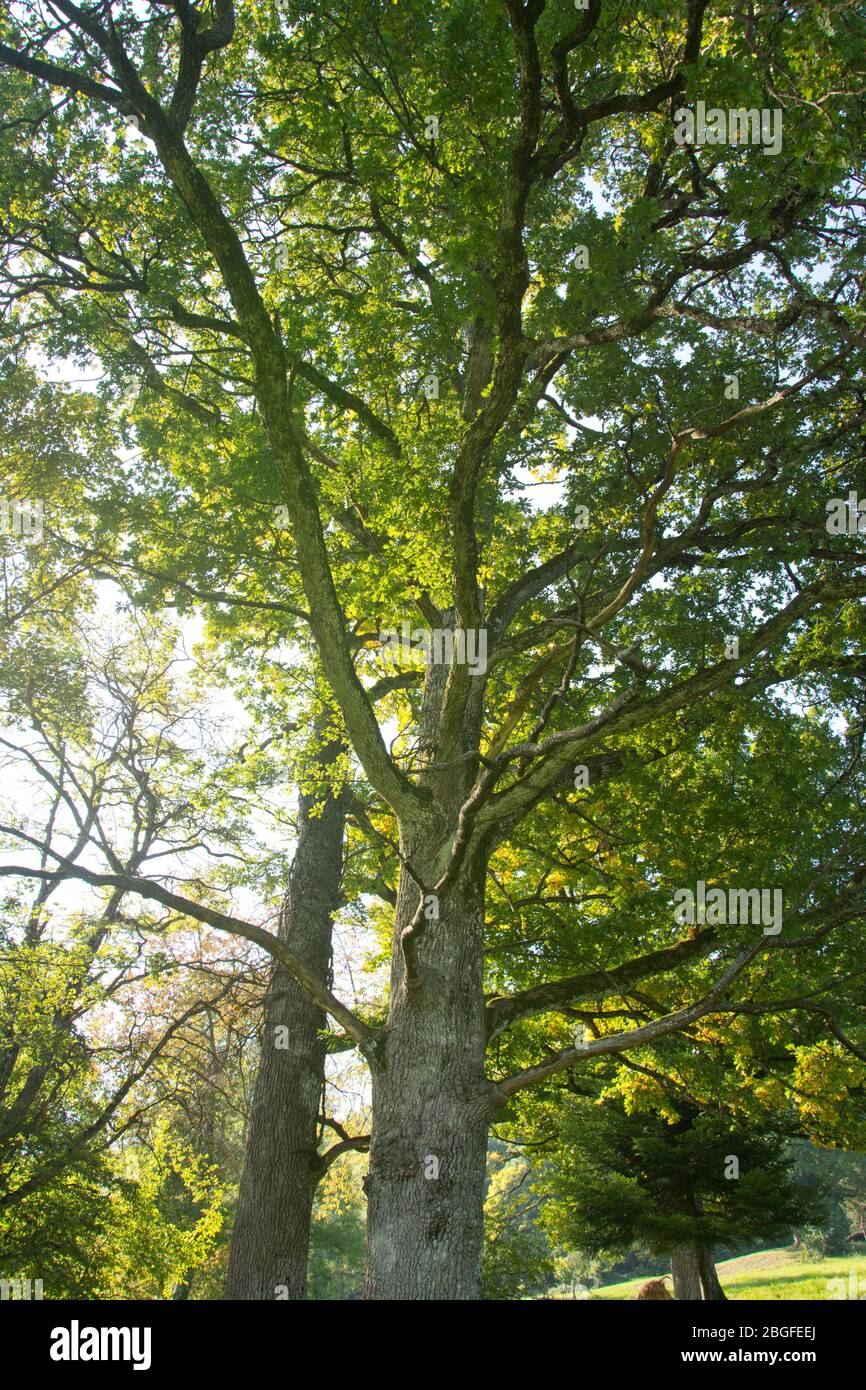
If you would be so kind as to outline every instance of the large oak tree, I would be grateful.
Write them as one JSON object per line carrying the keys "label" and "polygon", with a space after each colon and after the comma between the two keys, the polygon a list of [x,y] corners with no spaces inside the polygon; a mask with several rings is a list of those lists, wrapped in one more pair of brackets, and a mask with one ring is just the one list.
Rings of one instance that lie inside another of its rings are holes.
{"label": "large oak tree", "polygon": [[[847,948],[865,907],[852,831],[856,797],[839,810],[839,849],[827,860],[774,865],[787,907],[781,936],[736,924],[687,934],[674,923],[670,897],[689,880],[658,876],[631,930],[594,946],[594,969],[564,976],[555,950],[535,950],[533,984],[485,1001],[485,902],[501,857],[513,863],[566,805],[583,818],[618,785],[635,786],[684,739],[709,740],[733,719],[748,754],[750,710],[813,698],[857,724],[863,679],[862,542],[856,526],[828,533],[826,503],[862,485],[862,20],[855,7],[742,2],[522,3],[262,5],[42,1],[10,8],[2,24],[6,305],[10,347],[101,363],[104,398],[141,452],[98,489],[107,559],[152,586],[255,618],[274,638],[313,646],[351,754],[361,819],[398,866],[390,995],[384,1026],[354,1013],[286,942],[225,912],[178,897],[157,880],[59,865],[95,885],[136,891],[261,944],[364,1053],[372,1072],[367,1291],[370,1298],[471,1298],[478,1295],[486,1131],[511,1096],[597,1057],[641,1049],[747,999],[770,1014],[807,1000],[809,951]],[[488,1045],[576,1002],[588,999],[603,1019],[594,1036],[503,1069]],[[782,146],[678,142],[679,110],[781,110]],[[405,653],[395,663],[382,634],[403,625],[486,641],[487,662],[428,663],[419,682]],[[675,1007],[635,1006],[634,986],[673,970],[682,990]],[[722,833],[704,877],[738,884]],[[794,958],[804,974],[793,1000],[775,989]]]}

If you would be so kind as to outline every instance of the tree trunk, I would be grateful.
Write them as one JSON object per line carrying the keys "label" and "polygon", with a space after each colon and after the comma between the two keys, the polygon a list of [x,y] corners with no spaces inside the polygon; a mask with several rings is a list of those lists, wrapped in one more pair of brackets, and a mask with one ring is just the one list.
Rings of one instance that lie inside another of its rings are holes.
{"label": "tree trunk", "polygon": [[[324,1080],[326,1018],[319,1008],[279,965],[271,973],[259,1069],[257,1073],[236,1217],[232,1234],[225,1298],[240,1300],[306,1299],[308,1251],[313,1200],[321,1169],[318,1159],[318,1123]],[[279,935],[323,979],[330,979],[332,916],[339,902],[345,810],[340,797],[319,796],[322,815],[310,816],[316,797],[300,796],[298,841],[279,925]],[[321,761],[333,761],[326,750]]]}
{"label": "tree trunk", "polygon": [[675,1299],[679,1301],[703,1301],[699,1247],[697,1241],[685,1241],[671,1250],[671,1269],[674,1286]]}
{"label": "tree trunk", "polygon": [[[484,1076],[485,1030],[483,1008],[483,868],[465,871],[442,898],[439,919],[427,921],[418,952],[423,981],[418,989],[407,990],[399,930],[411,920],[419,899],[418,885],[404,872],[397,907],[390,1024],[384,1049],[373,1071],[373,1123],[367,1191],[368,1199],[366,1298],[380,1300],[473,1300],[481,1297],[482,1224],[488,1126],[491,1118],[490,1087]],[[424,884],[436,883],[450,839],[441,843],[439,857],[428,852],[432,837],[422,830],[407,839],[403,849]]]}
{"label": "tree trunk", "polygon": [[699,1243],[698,1252],[700,1275],[704,1301],[727,1301],[726,1295],[719,1281],[717,1271],[710,1251],[703,1243]]}

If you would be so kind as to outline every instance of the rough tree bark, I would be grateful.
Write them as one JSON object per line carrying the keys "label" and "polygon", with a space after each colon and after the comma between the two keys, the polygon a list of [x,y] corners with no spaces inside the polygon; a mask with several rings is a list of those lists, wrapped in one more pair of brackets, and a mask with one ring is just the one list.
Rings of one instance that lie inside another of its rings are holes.
{"label": "rough tree bark", "polygon": [[680,1301],[703,1301],[703,1296],[698,1242],[686,1240],[671,1251],[671,1270],[674,1286],[675,1300]]}
{"label": "rough tree bark", "polygon": [[[266,1006],[264,1032],[231,1245],[225,1298],[239,1300],[305,1299],[307,1290],[308,1250],[313,1202],[322,1167],[318,1154],[318,1126],[324,1079],[326,1018],[320,1007],[279,965],[272,970]],[[339,898],[345,813],[342,796],[300,795],[298,841],[279,922],[279,935],[323,980],[330,977],[332,920]],[[321,815],[310,815],[312,806],[322,807]]]}
{"label": "rough tree bark", "polygon": [[[468,790],[469,760],[443,758],[440,738],[448,671],[428,665],[420,721],[419,756],[433,762],[421,781],[433,794],[430,814],[402,827],[400,847],[404,865],[396,904],[389,1023],[378,1054],[372,1061],[373,1121],[367,1189],[368,1196],[366,1298],[380,1300],[473,1300],[481,1297],[483,1203],[488,1129],[495,1110],[494,1089],[484,1074],[486,1031],[484,1008],[484,890],[489,849],[479,845],[462,863],[447,890],[431,906],[418,946],[419,984],[410,988],[400,937],[417,912],[421,890],[439,882],[453,852],[458,815]],[[477,684],[467,704],[458,743],[471,748],[480,717],[482,684]]]}
{"label": "rough tree bark", "polygon": [[[480,1298],[483,1197],[491,1089],[484,1076],[485,1030],[483,1008],[483,875],[467,874],[443,900],[441,916],[425,935],[424,978],[420,990],[407,990],[399,952],[398,929],[393,974],[395,991],[387,1040],[373,1075],[374,1124],[367,1183],[368,1205],[366,1298],[382,1300],[463,1300]],[[398,902],[398,928],[410,920],[417,902],[417,890],[405,874]],[[415,845],[412,864],[423,869],[431,860]]]}
{"label": "rough tree bark", "polygon": [[701,1283],[704,1301],[727,1301],[726,1295],[719,1281],[717,1271],[709,1249],[703,1243],[699,1243],[698,1253]]}

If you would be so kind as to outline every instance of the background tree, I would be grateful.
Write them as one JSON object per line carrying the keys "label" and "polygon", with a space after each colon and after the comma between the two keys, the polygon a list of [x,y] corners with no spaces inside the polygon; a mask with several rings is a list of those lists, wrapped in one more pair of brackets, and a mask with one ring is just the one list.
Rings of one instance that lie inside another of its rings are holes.
{"label": "background tree", "polygon": [[483,1264],[484,1298],[493,1300],[531,1297],[547,1288],[553,1282],[554,1266],[553,1254],[543,1226],[539,1221],[539,1211],[544,1199],[533,1182],[533,1169],[524,1157],[497,1145],[491,1152],[489,1163],[489,1180],[485,1203],[484,1255]]}
{"label": "background tree", "polygon": [[793,1227],[819,1218],[822,1209],[813,1191],[794,1181],[783,1135],[727,1127],[715,1117],[682,1107],[676,1120],[647,1113],[628,1114],[619,1102],[589,1103],[574,1099],[565,1114],[563,1152],[551,1187],[555,1198],[544,1213],[562,1242],[587,1250],[620,1250],[637,1243],[670,1257],[676,1299],[724,1299],[712,1260],[712,1248],[720,1243],[776,1239],[789,1235]]}

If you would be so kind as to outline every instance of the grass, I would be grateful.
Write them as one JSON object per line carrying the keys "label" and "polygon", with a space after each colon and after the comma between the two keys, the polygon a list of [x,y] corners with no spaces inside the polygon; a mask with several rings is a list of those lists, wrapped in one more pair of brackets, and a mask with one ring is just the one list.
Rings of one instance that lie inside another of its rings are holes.
{"label": "grass", "polygon": [[[866,1256],[853,1255],[803,1262],[793,1247],[765,1251],[720,1262],[717,1266],[719,1278],[727,1297],[732,1300],[825,1300],[842,1297],[847,1299],[856,1296],[866,1301]],[[591,1290],[590,1299],[609,1300],[634,1299],[647,1277],[640,1278]],[[666,1286],[672,1290],[669,1279]]]}

